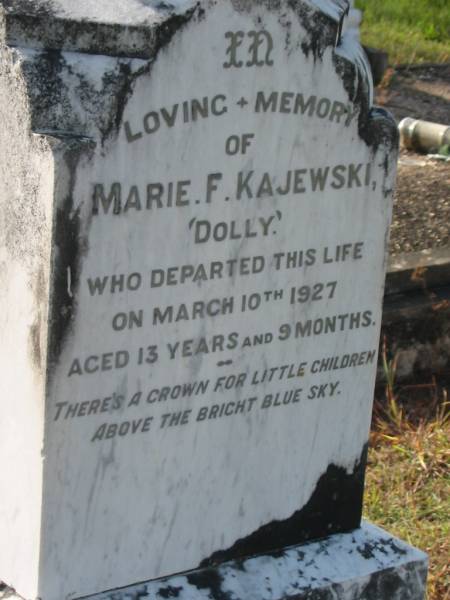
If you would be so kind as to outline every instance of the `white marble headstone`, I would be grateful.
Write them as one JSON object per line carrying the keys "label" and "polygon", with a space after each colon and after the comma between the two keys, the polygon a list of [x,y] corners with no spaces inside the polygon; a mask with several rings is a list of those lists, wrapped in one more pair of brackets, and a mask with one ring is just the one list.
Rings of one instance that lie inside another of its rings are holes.
{"label": "white marble headstone", "polygon": [[[25,596],[53,600],[77,597],[242,556],[251,555],[358,527],[377,354],[396,147],[396,125],[382,112],[371,108],[372,96],[367,65],[355,37],[341,34],[347,2],[340,0],[286,2],[233,0],[166,3],[117,2],[120,12],[107,11],[103,21],[92,4],[37,3],[33,17],[26,16],[22,4],[3,1],[4,42],[1,117],[11,122],[2,135],[1,205],[7,229],[2,231],[1,263],[7,289],[2,291],[1,353],[3,416],[0,426],[1,467],[9,485],[0,495],[0,576]],[[34,203],[25,228],[15,227],[28,202]],[[17,96],[22,104],[8,117],[9,101]],[[100,31],[112,33],[102,55]],[[28,258],[17,246],[33,248]],[[41,38],[29,24],[38,22]]]}

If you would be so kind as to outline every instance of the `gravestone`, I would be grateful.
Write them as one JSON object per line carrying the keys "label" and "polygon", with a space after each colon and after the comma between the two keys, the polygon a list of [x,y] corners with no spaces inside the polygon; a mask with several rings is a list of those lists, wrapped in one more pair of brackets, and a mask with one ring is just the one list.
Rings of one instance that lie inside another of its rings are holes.
{"label": "gravestone", "polygon": [[359,40],[360,38],[360,28],[362,20],[362,11],[355,7],[355,0],[349,0],[350,7],[348,16],[347,20],[345,24],[345,31],[354,36]]}
{"label": "gravestone", "polygon": [[[417,600],[423,596],[424,556],[371,529],[360,529],[364,475],[381,316],[383,285],[397,146],[396,124],[386,113],[372,107],[372,90],[365,57],[354,36],[342,34],[348,6],[346,0],[206,0],[95,2],[1,0],[1,270],[2,274],[1,383],[4,400],[0,431],[0,450],[3,487],[0,496],[0,577],[26,599],[58,600],[76,598],[200,568],[194,588],[167,583],[160,596],[206,594],[220,599],[224,568],[232,568],[231,579],[250,558],[256,580],[264,580],[264,565],[276,570],[285,548],[310,542],[291,564],[305,572],[305,590],[319,586],[303,558],[331,551],[333,565],[341,565],[339,598],[350,598],[346,579],[383,587],[385,572],[390,572],[390,593],[403,590]],[[132,587],[107,597],[137,598],[148,593]],[[351,557],[355,551],[371,568],[359,568]],[[324,566],[320,585],[335,585]],[[240,597],[251,594],[251,582],[244,582]],[[237,559],[234,568],[216,566]]]}

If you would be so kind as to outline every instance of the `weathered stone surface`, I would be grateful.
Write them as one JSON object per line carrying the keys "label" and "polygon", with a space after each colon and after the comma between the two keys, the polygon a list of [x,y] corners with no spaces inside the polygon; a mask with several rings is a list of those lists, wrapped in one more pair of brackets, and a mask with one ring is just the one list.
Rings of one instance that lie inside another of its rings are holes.
{"label": "weathered stone surface", "polygon": [[[1,335],[0,356],[1,366],[0,389],[5,410],[0,421],[0,466],[3,482],[0,504],[0,519],[3,538],[0,547],[2,577],[9,577],[11,582],[22,580],[24,563],[29,566],[25,578],[36,584],[38,573],[36,557],[40,541],[40,529],[43,465],[41,456],[44,420],[45,374],[48,323],[47,318],[51,244],[53,183],[53,159],[51,145],[46,138],[30,136],[25,85],[14,63],[6,58],[4,50],[0,63],[1,92],[0,97],[0,268],[1,277],[0,296],[1,308],[0,327]],[[19,535],[26,539],[26,544],[18,541]]]}
{"label": "weathered stone surface", "polygon": [[[365,460],[374,381],[397,140],[397,126],[385,112],[372,108],[372,88],[364,55],[354,36],[341,33],[348,3],[328,0],[295,2],[231,0],[153,4],[122,3],[127,23],[103,44],[99,27],[116,27],[116,17],[108,11],[103,25],[93,4],[3,2],[2,94],[0,110],[7,125],[2,140],[1,217],[14,213],[2,231],[5,275],[1,375],[5,395],[15,395],[0,426],[0,455],[10,477],[21,481],[0,496],[0,514],[7,533],[0,544],[0,576],[28,598],[62,600],[280,548],[356,528],[360,523]],[[130,35],[134,26],[149,36],[149,44]]]}
{"label": "weathered stone surface", "polygon": [[[168,1],[152,0],[129,0],[125,2],[102,0],[97,2],[62,0],[2,0],[0,11],[0,24],[6,44],[34,48],[72,51],[153,59],[161,47],[165,46],[175,32],[193,19],[202,18],[206,7],[214,4],[216,0],[207,0],[202,3],[192,0],[172,0]],[[290,3],[289,10],[313,15],[318,12],[324,27],[341,22],[348,10],[347,0],[308,0],[297,4]],[[264,4],[268,9],[278,11],[284,9],[281,0],[257,0],[260,5]],[[249,0],[233,0],[236,11],[249,12],[253,2]],[[322,33],[318,26],[316,34]]]}
{"label": "weathered stone surface", "polygon": [[[231,562],[218,567],[206,569],[91,596],[88,600],[138,600],[144,598],[160,599],[175,598],[179,600],[289,600],[423,600],[424,596],[427,570],[427,556],[370,524],[363,524],[362,528],[351,533],[334,535],[325,540],[287,549],[273,554]],[[19,600],[13,593],[5,591],[3,596],[0,591],[0,599]]]}

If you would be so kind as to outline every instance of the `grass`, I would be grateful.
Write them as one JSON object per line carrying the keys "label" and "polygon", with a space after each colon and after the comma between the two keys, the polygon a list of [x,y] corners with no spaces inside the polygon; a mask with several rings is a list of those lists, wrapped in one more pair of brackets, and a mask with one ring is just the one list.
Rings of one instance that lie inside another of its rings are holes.
{"label": "grass", "polygon": [[369,46],[385,50],[389,53],[391,64],[414,64],[426,62],[442,63],[450,61],[450,13],[448,0],[356,0],[356,6],[364,10],[364,15],[361,33],[363,43]]}
{"label": "grass", "polygon": [[447,400],[447,390],[433,381],[429,384],[400,387],[395,386],[395,360],[388,361],[385,347],[383,354],[387,384],[381,399],[376,399],[367,474],[365,509],[366,518],[428,553],[430,558],[430,566],[428,588],[428,600],[450,600],[450,427],[449,404]]}

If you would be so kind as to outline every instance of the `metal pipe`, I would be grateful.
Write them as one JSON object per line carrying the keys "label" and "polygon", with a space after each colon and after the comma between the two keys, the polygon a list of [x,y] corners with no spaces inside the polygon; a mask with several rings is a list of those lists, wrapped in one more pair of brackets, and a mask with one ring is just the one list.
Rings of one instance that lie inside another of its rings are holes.
{"label": "metal pipe", "polygon": [[436,152],[443,146],[450,145],[450,126],[435,123],[426,121],[409,118],[404,118],[399,125],[400,137],[402,145],[408,149],[429,153]]}

